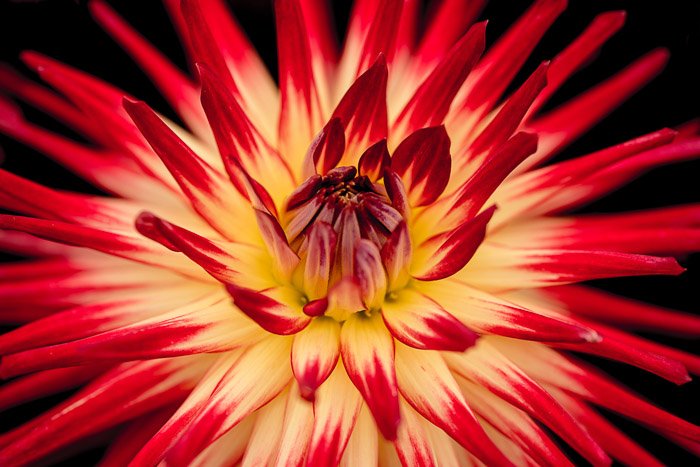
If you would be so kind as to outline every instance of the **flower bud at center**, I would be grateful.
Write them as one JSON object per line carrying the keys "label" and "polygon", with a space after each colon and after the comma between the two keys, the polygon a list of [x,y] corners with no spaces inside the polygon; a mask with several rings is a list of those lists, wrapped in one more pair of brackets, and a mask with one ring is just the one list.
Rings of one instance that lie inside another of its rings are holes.
{"label": "flower bud at center", "polygon": [[382,184],[372,182],[367,176],[358,176],[356,167],[338,167],[331,170],[325,175],[314,175],[301,184],[288,198],[282,218],[285,232],[292,248],[302,260],[293,277],[293,281],[306,295],[310,301],[326,297],[332,287],[341,282],[352,282],[358,290],[358,298],[361,308],[370,309],[381,304],[387,289],[386,265],[382,262],[381,250],[404,218],[393,205]]}

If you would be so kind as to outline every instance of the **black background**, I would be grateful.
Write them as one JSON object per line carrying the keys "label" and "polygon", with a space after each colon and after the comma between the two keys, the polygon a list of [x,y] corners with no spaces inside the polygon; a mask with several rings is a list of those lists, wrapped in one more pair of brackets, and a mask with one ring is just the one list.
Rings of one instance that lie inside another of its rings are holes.
{"label": "black background", "polygon": [[[575,156],[666,126],[675,126],[699,116],[700,2],[691,0],[659,1],[617,1],[571,0],[568,10],[556,22],[515,81],[519,83],[542,60],[552,57],[581,31],[595,15],[604,11],[622,9],[628,10],[627,24],[605,47],[597,60],[579,73],[556,94],[549,106],[562,102],[616,71],[635,58],[658,45],[669,48],[672,54],[670,63],[662,75],[562,154],[560,158]],[[36,50],[106,79],[133,95],[145,100],[170,117],[175,117],[150,83],[120,48],[93,23],[83,1],[0,0],[0,60],[30,74],[16,58],[21,50]],[[608,197],[585,208],[585,212],[606,212],[654,207],[700,201],[699,175],[700,163],[695,161],[655,170]],[[600,281],[599,285],[613,291],[662,305],[697,313],[700,288],[700,255],[695,254],[681,261],[690,270],[679,278],[655,277]],[[700,384],[696,381],[679,387],[636,369],[590,357],[595,363],[662,407],[695,423],[700,423]],[[4,155],[3,168],[56,188],[96,193],[95,189],[39,154],[3,136],[0,143]],[[158,0],[111,0],[111,4],[151,41],[184,69],[186,62],[164,9]],[[235,0],[230,2],[238,18],[271,69],[276,73],[274,20],[268,0]],[[698,461],[676,446],[626,420],[611,415],[616,423],[664,462],[675,465],[688,465]],[[493,0],[481,16],[489,20],[488,39],[491,43],[529,5],[530,1]],[[56,402],[55,398],[0,414],[2,430],[15,425]],[[350,5],[349,0],[334,3],[336,29],[343,32]],[[654,336],[658,340],[695,353],[700,350],[699,342]],[[30,118],[58,131],[66,131],[61,125],[30,109],[25,110]],[[101,450],[94,449],[69,462],[92,463],[99,459]],[[3,260],[15,259],[5,254]]]}

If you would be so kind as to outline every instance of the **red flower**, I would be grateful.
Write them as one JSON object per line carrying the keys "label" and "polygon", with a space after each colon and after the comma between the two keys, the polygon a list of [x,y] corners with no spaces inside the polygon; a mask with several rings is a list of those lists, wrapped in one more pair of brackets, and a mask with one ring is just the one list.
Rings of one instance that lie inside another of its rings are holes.
{"label": "red flower", "polygon": [[570,355],[568,351],[598,355],[634,365],[681,385],[700,369],[699,358],[618,329],[617,325],[699,335],[700,319],[572,284],[598,278],[683,272],[674,257],[700,249],[698,205],[626,214],[563,217],[559,214],[603,196],[651,167],[700,156],[700,138],[665,129],[565,162],[542,165],[660,71],[668,58],[665,50],[654,50],[606,81],[551,111],[539,112],[545,102],[624,23],[624,12],[603,13],[552,61],[543,63],[510,96],[504,93],[534,47],[565,6],[564,0],[539,0],[486,52],[484,23],[471,24],[479,8],[444,0],[423,35],[416,34],[416,0],[357,1],[342,53],[335,48],[322,0],[276,0],[279,90],[220,0],[167,1],[198,76],[186,77],[100,0],[89,3],[94,17],[143,67],[189,128],[184,129],[105,82],[34,52],[22,57],[56,93],[3,69],[1,87],[72,127],[92,144],[84,145],[29,123],[8,100],[0,100],[0,129],[58,161],[115,197],[59,192],[0,170],[0,206],[27,216],[0,215],[0,247],[37,258],[1,267],[3,315],[26,324],[0,337],[0,377],[13,379],[0,388],[0,409],[81,385],[65,402],[0,437],[0,465],[16,465],[47,459],[90,436],[127,423],[107,454],[105,465],[268,465],[471,465],[565,465],[569,462],[541,423],[593,464],[651,465],[659,462],[597,413],[594,405],[631,417],[681,445],[697,450],[700,428],[662,411]]}

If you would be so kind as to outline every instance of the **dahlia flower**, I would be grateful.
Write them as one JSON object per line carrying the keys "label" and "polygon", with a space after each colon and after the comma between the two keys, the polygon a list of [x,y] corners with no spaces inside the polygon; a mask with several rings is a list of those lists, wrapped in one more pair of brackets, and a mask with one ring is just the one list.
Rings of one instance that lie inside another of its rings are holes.
{"label": "dahlia flower", "polygon": [[575,355],[588,354],[631,364],[680,385],[700,370],[698,357],[630,333],[636,329],[699,336],[700,318],[626,299],[577,282],[623,276],[683,273],[675,258],[700,249],[700,206],[692,205],[606,215],[564,214],[607,194],[650,168],[700,156],[697,128],[663,129],[563,162],[546,162],[662,70],[668,52],[654,49],[607,80],[553,110],[539,111],[556,90],[624,24],[625,12],[603,12],[550,62],[541,63],[523,82],[511,84],[533,48],[565,7],[565,0],[538,0],[486,51],[484,22],[474,22],[483,1],[442,0],[426,30],[418,34],[418,0],[357,0],[343,48],[336,48],[324,0],[275,0],[279,72],[277,85],[221,0],[165,0],[192,64],[192,77],[180,71],[101,0],[88,3],[96,21],[133,56],[181,118],[184,127],[104,81],[33,51],[21,56],[51,90],[5,67],[0,72],[2,91],[55,117],[88,141],[79,142],[31,123],[7,97],[0,98],[0,130],[43,152],[112,196],[57,191],[3,170],[0,175],[0,221],[0,248],[33,258],[0,266],[0,320],[21,325],[0,337],[0,410],[78,387],[63,403],[0,436],[0,465],[20,465],[59,458],[106,432],[111,440],[102,465],[479,465],[570,465],[563,442],[591,464],[659,465],[659,461],[604,417],[598,408],[624,415],[697,454],[700,450],[700,428],[651,404]]}

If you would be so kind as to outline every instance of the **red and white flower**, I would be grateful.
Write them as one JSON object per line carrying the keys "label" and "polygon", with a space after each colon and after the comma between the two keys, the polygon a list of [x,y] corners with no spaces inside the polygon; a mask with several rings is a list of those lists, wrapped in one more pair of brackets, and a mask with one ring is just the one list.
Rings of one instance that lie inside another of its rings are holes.
{"label": "red and white flower", "polygon": [[635,365],[680,385],[700,370],[698,357],[629,333],[629,328],[700,336],[699,318],[614,296],[576,283],[598,278],[684,272],[674,257],[700,250],[700,206],[693,205],[622,214],[580,216],[559,214],[603,196],[649,168],[700,156],[700,139],[692,129],[680,133],[666,128],[562,163],[542,165],[663,69],[668,52],[655,49],[609,79],[551,111],[538,110],[624,24],[624,12],[604,12],[553,60],[542,64],[509,96],[504,93],[541,37],[565,7],[565,0],[537,0],[494,45],[485,51],[485,22],[471,24],[484,1],[443,0],[423,35],[417,35],[418,0],[357,0],[343,49],[335,47],[324,0],[275,0],[279,62],[279,90],[221,0],[165,0],[184,43],[196,76],[184,75],[101,0],[89,3],[94,18],[134,57],[186,124],[184,129],[110,84],[32,51],[21,57],[53,90],[40,86],[7,69],[0,70],[0,88],[50,114],[90,141],[88,146],[26,121],[12,101],[0,99],[0,130],[46,154],[114,197],[102,197],[57,191],[0,170],[0,206],[19,215],[0,214],[0,247],[33,259],[0,267],[0,321],[23,325],[0,337],[1,409],[77,387],[82,388],[53,409],[0,436],[0,465],[25,464],[58,456],[87,439],[119,427],[102,465],[449,465],[570,465],[549,430],[593,464],[659,465],[658,461],[596,411],[598,406],[633,419],[694,452],[700,451],[700,428],[659,409],[569,353],[593,354]]}

